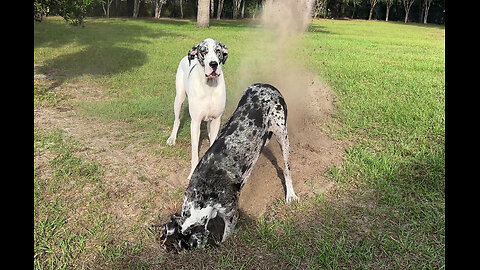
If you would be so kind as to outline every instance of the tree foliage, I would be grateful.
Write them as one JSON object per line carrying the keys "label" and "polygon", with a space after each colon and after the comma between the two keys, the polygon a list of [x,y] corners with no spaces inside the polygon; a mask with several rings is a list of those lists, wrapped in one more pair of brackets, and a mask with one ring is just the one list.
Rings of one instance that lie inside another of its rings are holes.
{"label": "tree foliage", "polygon": [[43,16],[54,15],[58,15],[64,18],[68,22],[73,25],[81,25],[87,15],[89,8],[95,5],[103,3],[103,0],[34,0],[34,20],[38,21],[42,20]]}

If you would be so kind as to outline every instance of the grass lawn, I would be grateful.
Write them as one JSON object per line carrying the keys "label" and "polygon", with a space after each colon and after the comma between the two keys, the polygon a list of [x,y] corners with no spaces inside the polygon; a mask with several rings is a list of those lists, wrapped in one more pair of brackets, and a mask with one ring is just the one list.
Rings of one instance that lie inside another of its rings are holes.
{"label": "grass lawn", "polygon": [[[341,187],[337,191],[289,205],[280,202],[273,205],[267,215],[258,220],[244,220],[230,241],[218,249],[197,250],[187,254],[172,255],[156,252],[154,231],[137,224],[124,228],[114,215],[105,214],[114,195],[102,180],[108,172],[99,160],[80,154],[87,145],[68,136],[66,130],[34,126],[34,266],[38,269],[89,268],[128,268],[151,269],[166,267],[233,269],[411,269],[442,269],[445,265],[445,28],[437,26],[375,21],[345,21],[321,20],[312,22],[296,53],[308,69],[318,74],[334,91],[338,99],[335,129],[330,131],[332,137],[353,142],[342,165],[329,168],[327,176]],[[225,66],[227,88],[231,88],[226,116],[233,111],[238,95],[247,85],[235,76],[249,40],[263,34],[260,29],[245,21],[211,21],[210,29],[195,29],[195,21],[179,20],[86,19],[85,27],[74,27],[66,24],[59,18],[46,18],[43,22],[34,24],[34,53],[35,75],[41,74],[54,79],[54,85],[35,80],[34,91],[34,110],[43,110],[63,106],[74,107],[77,117],[95,117],[107,126],[122,122],[132,134],[140,134],[144,147],[166,141],[173,119],[174,80],[178,62],[192,46],[208,36],[227,44],[230,55]],[[179,152],[162,150],[159,155],[189,160],[189,128],[182,128],[179,133]],[[51,91],[55,86],[79,85],[81,89],[100,89],[98,97],[80,93],[87,97],[71,99],[68,93]],[[171,201],[182,201],[183,190],[165,195]],[[124,202],[128,203],[135,196],[125,193]],[[142,183],[149,184],[150,179],[138,177]],[[185,127],[190,121],[185,117]],[[129,141],[122,148],[128,147]]]}

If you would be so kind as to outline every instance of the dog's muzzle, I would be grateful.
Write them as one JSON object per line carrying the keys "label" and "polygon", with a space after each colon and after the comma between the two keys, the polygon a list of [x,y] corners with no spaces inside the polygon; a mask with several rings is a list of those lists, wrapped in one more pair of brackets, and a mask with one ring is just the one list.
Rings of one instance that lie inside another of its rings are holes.
{"label": "dog's muzzle", "polygon": [[220,74],[221,73],[217,72],[218,65],[219,65],[217,61],[211,61],[209,64],[210,69],[211,67],[212,72],[210,74],[206,74],[204,75],[208,78],[217,78]]}

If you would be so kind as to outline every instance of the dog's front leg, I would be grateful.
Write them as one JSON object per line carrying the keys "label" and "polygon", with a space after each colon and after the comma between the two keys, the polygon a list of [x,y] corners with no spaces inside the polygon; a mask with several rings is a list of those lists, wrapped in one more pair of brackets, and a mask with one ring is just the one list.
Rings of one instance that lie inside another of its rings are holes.
{"label": "dog's front leg", "polygon": [[233,232],[236,226],[238,218],[238,212],[237,210],[233,210],[227,214],[218,212],[220,216],[223,220],[225,225],[224,230],[224,232],[221,243],[222,242],[224,242]]}
{"label": "dog's front leg", "polygon": [[217,137],[220,128],[221,120],[221,114],[220,116],[210,121],[208,127],[208,132],[210,144],[210,146],[212,145]]}
{"label": "dog's front leg", "polygon": [[200,128],[201,120],[196,120],[192,118],[191,125],[190,124],[191,132],[191,171],[187,179],[190,180],[195,168],[198,163],[199,159],[198,155],[200,132]]}

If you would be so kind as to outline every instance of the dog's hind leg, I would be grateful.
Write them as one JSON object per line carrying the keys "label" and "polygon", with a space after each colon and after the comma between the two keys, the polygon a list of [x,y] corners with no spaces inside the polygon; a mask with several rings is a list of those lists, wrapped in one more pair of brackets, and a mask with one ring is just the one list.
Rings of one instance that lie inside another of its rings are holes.
{"label": "dog's hind leg", "polygon": [[176,138],[180,123],[180,113],[181,107],[185,99],[186,95],[186,93],[184,85],[183,74],[184,74],[183,70],[182,70],[179,65],[176,76],[176,94],[174,104],[174,116],[175,118],[171,134],[166,143],[171,146],[175,145],[176,141]]}
{"label": "dog's hind leg", "polygon": [[287,130],[287,124],[280,123],[276,123],[273,132],[281,148],[282,153],[284,162],[284,171],[283,169],[284,174],[286,191],[286,202],[288,203],[294,200],[299,200],[295,193],[293,187],[292,180],[290,172],[289,157],[290,148],[289,144],[289,140]]}

